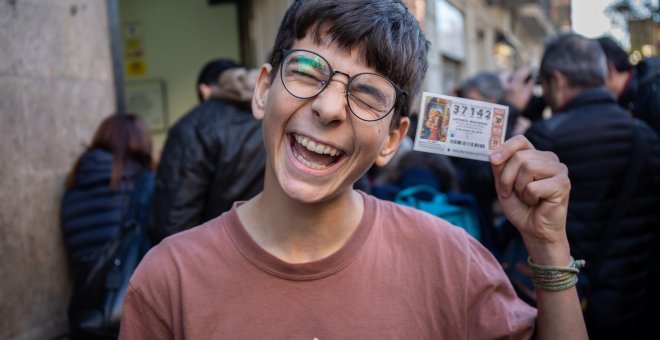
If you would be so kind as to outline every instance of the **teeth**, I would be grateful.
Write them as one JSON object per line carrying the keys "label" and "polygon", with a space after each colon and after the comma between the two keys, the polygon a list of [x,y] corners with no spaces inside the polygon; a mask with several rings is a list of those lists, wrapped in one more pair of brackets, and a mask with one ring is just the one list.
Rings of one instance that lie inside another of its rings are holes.
{"label": "teeth", "polygon": [[295,155],[297,159],[308,167],[318,170],[323,170],[328,168],[327,166],[314,163],[310,162],[305,159],[300,155],[299,154],[295,154]]}
{"label": "teeth", "polygon": [[336,149],[330,146],[321,144],[311,140],[307,137],[301,136],[296,134],[294,136],[297,142],[308,149],[310,151],[320,154],[328,154],[334,157],[339,154],[339,150]]}
{"label": "teeth", "polygon": [[307,145],[308,146],[306,146],[309,151],[316,152],[316,148],[317,144],[313,141],[310,140]]}

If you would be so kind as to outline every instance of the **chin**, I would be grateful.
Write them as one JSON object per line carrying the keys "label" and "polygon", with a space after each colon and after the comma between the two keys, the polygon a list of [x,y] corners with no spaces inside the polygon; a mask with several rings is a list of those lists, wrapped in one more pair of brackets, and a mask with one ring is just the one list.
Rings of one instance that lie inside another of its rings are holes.
{"label": "chin", "polygon": [[290,181],[287,183],[281,183],[282,191],[291,199],[303,204],[316,204],[328,201],[340,195],[344,192],[351,192],[351,187],[347,190],[339,191],[334,190],[331,188],[320,188],[317,186],[310,185],[306,183],[293,183]]}
{"label": "chin", "polygon": [[282,189],[287,196],[293,200],[297,201],[301,203],[312,204],[318,203],[323,201],[326,196],[323,192],[323,190],[320,190],[316,187],[311,186],[303,184],[296,185],[292,183],[285,183],[282,185]]}

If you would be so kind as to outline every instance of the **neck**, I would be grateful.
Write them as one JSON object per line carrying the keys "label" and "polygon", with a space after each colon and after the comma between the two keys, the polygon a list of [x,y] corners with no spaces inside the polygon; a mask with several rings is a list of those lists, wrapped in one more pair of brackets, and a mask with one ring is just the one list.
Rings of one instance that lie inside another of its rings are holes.
{"label": "neck", "polygon": [[632,76],[632,71],[628,71],[626,72],[617,73],[616,76],[616,88],[614,92],[617,97],[621,97]]}
{"label": "neck", "polygon": [[266,190],[259,195],[239,207],[238,212],[240,220],[250,235],[261,247],[272,255],[284,261],[291,263],[303,263],[316,261],[325,258],[338,250],[346,243],[361,220],[364,208],[364,204],[361,195],[354,190],[350,189],[326,201],[312,204],[303,203],[292,199],[282,192],[274,192]]}
{"label": "neck", "polygon": [[555,102],[552,108],[554,112],[562,111],[564,107],[584,90],[581,88],[565,86],[561,90],[556,92],[555,97]]}

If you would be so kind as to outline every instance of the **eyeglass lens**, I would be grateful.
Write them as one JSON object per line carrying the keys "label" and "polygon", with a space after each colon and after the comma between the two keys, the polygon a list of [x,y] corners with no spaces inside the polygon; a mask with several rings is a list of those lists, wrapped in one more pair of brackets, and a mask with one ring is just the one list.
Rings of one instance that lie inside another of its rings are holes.
{"label": "eyeglass lens", "polygon": [[[283,60],[281,75],[284,86],[293,96],[303,99],[311,98],[319,94],[327,85],[334,75],[331,67],[325,59],[319,55],[310,51],[294,50]],[[368,73],[362,73],[349,78],[347,92],[347,98],[350,110],[359,118],[368,121],[378,120],[386,116],[393,108],[396,102],[397,92],[393,84],[386,78],[376,74]]]}

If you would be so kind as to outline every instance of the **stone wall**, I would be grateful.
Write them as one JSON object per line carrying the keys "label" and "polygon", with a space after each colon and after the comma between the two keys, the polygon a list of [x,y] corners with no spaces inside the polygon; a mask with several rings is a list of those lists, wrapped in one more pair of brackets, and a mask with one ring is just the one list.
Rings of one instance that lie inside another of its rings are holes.
{"label": "stone wall", "polygon": [[59,224],[59,203],[63,190],[63,180],[71,165],[89,140],[99,122],[114,110],[114,100],[106,2],[102,0],[0,0],[0,339],[52,339],[66,331],[66,307],[70,292],[70,284]]}

